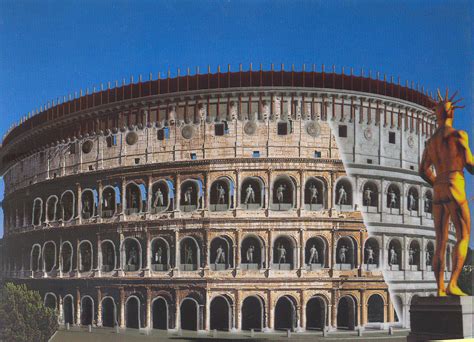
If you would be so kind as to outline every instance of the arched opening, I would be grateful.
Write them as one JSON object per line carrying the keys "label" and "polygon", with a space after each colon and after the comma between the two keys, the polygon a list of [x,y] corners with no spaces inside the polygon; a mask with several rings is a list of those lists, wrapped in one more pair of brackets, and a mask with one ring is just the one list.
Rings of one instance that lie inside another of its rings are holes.
{"label": "arched opening", "polygon": [[424,201],[424,211],[426,215],[428,218],[432,218],[432,212],[433,196],[431,191],[429,190],[425,192]]}
{"label": "arched opening", "polygon": [[294,241],[290,237],[284,236],[280,236],[274,241],[273,248],[273,263],[272,268],[276,270],[290,270],[295,268],[294,262],[295,258],[295,245]]}
{"label": "arched opening", "polygon": [[308,270],[315,270],[327,267],[326,261],[327,263],[326,257],[327,245],[324,239],[320,237],[313,237],[308,239],[306,243],[305,250],[305,260]]}
{"label": "arched opening", "polygon": [[344,236],[339,239],[337,243],[336,254],[336,268],[342,270],[347,270],[355,268],[357,265],[357,246],[356,241],[352,238],[348,236]]}
{"label": "arched opening", "polygon": [[211,241],[210,248],[210,266],[212,270],[218,271],[227,269],[233,267],[233,245],[232,241],[229,237],[225,236],[220,236],[215,238]]}
{"label": "arched opening", "polygon": [[356,325],[357,319],[356,304],[354,298],[351,296],[343,296],[339,300],[337,308],[337,328],[339,329],[354,330]]}
{"label": "arched opening", "polygon": [[87,189],[82,192],[82,218],[85,219],[89,219],[95,216],[96,208],[96,192],[89,189]]}
{"label": "arched opening", "polygon": [[32,222],[34,226],[37,226],[41,224],[42,218],[42,213],[43,209],[42,204],[43,204],[42,199],[38,198],[37,198],[34,200],[33,207]]}
{"label": "arched opening", "polygon": [[153,329],[167,330],[168,328],[168,305],[165,299],[161,297],[160,297],[153,299],[152,310],[152,319]]}
{"label": "arched opening", "polygon": [[337,205],[341,211],[348,210],[352,210],[353,199],[352,192],[352,185],[348,179],[343,178],[337,181],[335,189],[335,205]]}
{"label": "arched opening", "polygon": [[106,240],[101,242],[101,254],[102,252],[101,259],[102,264],[101,271],[104,272],[109,272],[113,271],[116,267],[116,260],[115,247],[112,241]]}
{"label": "arched opening", "polygon": [[73,252],[72,245],[67,241],[63,242],[61,250],[61,271],[65,273],[68,273],[72,271],[72,258]]}
{"label": "arched opening", "polygon": [[408,259],[409,265],[411,270],[419,270],[420,266],[420,245],[418,241],[413,239],[410,243],[408,251]]}
{"label": "arched opening", "polygon": [[140,327],[140,300],[135,296],[130,296],[127,300],[125,305],[126,315],[125,319],[126,321],[126,327],[128,328],[139,329]]}
{"label": "arched opening", "polygon": [[380,258],[379,245],[377,239],[373,238],[368,238],[365,243],[364,254],[364,258],[365,268],[368,270],[374,269],[378,267],[379,267],[379,256]]}
{"label": "arched opening", "polygon": [[306,306],[306,330],[322,330],[326,325],[326,304],[323,298],[319,297],[320,296],[316,296],[309,299]]}
{"label": "arched opening", "polygon": [[180,210],[184,212],[191,212],[201,208],[202,194],[202,181],[194,179],[190,179],[185,181],[181,185],[181,193],[180,206]]}
{"label": "arched opening", "polygon": [[75,209],[75,204],[74,195],[72,191],[68,190],[62,194],[60,202],[61,210],[61,216],[62,220],[66,222],[71,220],[74,218],[75,212],[74,207]]}
{"label": "arched opening", "polygon": [[88,241],[82,241],[79,246],[79,271],[82,272],[88,272],[92,270],[92,244]]}
{"label": "arched opening", "polygon": [[224,211],[232,208],[234,192],[234,185],[232,181],[226,177],[221,177],[212,183],[210,191],[210,211]]}
{"label": "arched opening", "polygon": [[246,237],[242,240],[241,247],[241,269],[246,270],[256,270],[264,267],[264,261],[263,256],[265,255],[264,250],[265,247],[262,239],[256,236],[251,235]]}
{"label": "arched opening", "polygon": [[414,187],[410,187],[409,191],[408,189],[407,200],[407,210],[410,211],[410,214],[414,214],[416,215],[418,211],[418,198],[419,200],[418,190]]}
{"label": "arched opening", "polygon": [[93,319],[93,311],[94,311],[92,298],[88,296],[86,296],[81,299],[81,325],[92,325]]}
{"label": "arched opening", "polygon": [[102,325],[105,327],[114,327],[116,324],[116,308],[115,303],[113,298],[109,297],[105,297],[102,301]]}
{"label": "arched opening", "polygon": [[378,204],[378,189],[376,184],[372,182],[369,181],[364,184],[363,188],[362,197],[362,203],[365,209],[365,211],[370,212],[377,212]]}
{"label": "arched opening", "polygon": [[369,323],[374,322],[384,322],[384,303],[383,299],[380,295],[376,294],[373,295],[368,298],[368,321]]}
{"label": "arched opening", "polygon": [[242,304],[242,330],[249,330],[253,329],[256,331],[260,331],[263,329],[264,315],[264,305],[263,301],[260,297],[254,296],[250,296],[245,298]]}
{"label": "arched opening", "polygon": [[163,180],[159,180],[152,185],[152,213],[156,214],[157,213],[166,211],[170,208],[171,196],[172,192],[167,181]]}
{"label": "arched opening", "polygon": [[64,323],[68,323],[72,325],[74,324],[74,312],[73,299],[71,295],[68,295],[64,297],[63,304],[63,313]]}
{"label": "arched opening", "polygon": [[280,211],[284,211],[292,209],[296,203],[296,197],[295,184],[294,180],[289,177],[285,175],[281,175],[276,178],[273,183],[272,192],[272,201],[270,209]]}
{"label": "arched opening", "polygon": [[48,222],[52,222],[56,221],[56,217],[58,200],[57,196],[50,196],[47,201],[46,206],[46,218]]}
{"label": "arched opening", "polygon": [[141,248],[140,244],[137,239],[133,238],[125,238],[122,244],[121,253],[123,269],[125,271],[131,271],[129,272],[138,271],[141,267],[142,262],[141,259],[142,255]]}
{"label": "arched opening", "polygon": [[387,206],[390,210],[395,209],[399,209],[400,207],[400,190],[398,186],[394,184],[390,184],[387,190],[387,198],[386,200]]}
{"label": "arched opening", "polygon": [[306,181],[305,188],[305,209],[308,210],[315,211],[323,209],[325,207],[326,195],[326,190],[325,183],[320,179],[315,177],[311,177]]}
{"label": "arched opening", "polygon": [[296,328],[297,322],[296,307],[294,299],[290,296],[284,296],[279,298],[276,304],[275,308],[275,312],[274,325],[276,330],[293,330]]}
{"label": "arched opening", "polygon": [[167,271],[170,267],[170,248],[168,243],[165,239],[161,238],[154,238],[151,243],[151,267],[153,271]]}
{"label": "arched opening", "polygon": [[256,177],[248,177],[243,180],[240,191],[242,192],[240,198],[241,200],[240,207],[247,210],[256,210],[264,207],[264,183],[260,178]]}
{"label": "arched opening", "polygon": [[445,268],[447,271],[451,271],[451,263],[452,259],[451,252],[451,247],[449,244],[446,249],[445,264]]}
{"label": "arched opening", "polygon": [[116,212],[117,206],[117,199],[116,201],[117,194],[115,189],[111,186],[108,186],[103,189],[102,196],[102,217],[105,218],[110,218],[114,216]]}
{"label": "arched opening", "polygon": [[140,190],[144,190],[144,187],[141,183],[140,186],[133,182],[130,182],[126,187],[126,193],[125,214],[128,215],[139,214],[137,213],[142,212],[143,204],[143,197],[147,195]]}
{"label": "arched opening", "polygon": [[44,304],[45,306],[54,310],[58,309],[57,308],[57,301],[56,296],[52,293],[46,293],[44,299]]}
{"label": "arched opening", "polygon": [[400,264],[401,266],[402,253],[401,242],[396,239],[392,239],[389,244],[389,248],[388,253],[389,263],[388,263],[391,270],[399,270],[401,269]]}
{"label": "arched opening", "polygon": [[403,320],[403,302],[400,296],[395,296],[394,299],[395,317],[394,317],[396,322],[402,322]]}
{"label": "arched opening", "polygon": [[200,249],[198,243],[194,238],[190,237],[184,237],[180,242],[180,270],[185,271],[192,271],[197,270],[200,264]]}
{"label": "arched opening", "polygon": [[53,270],[56,265],[56,245],[51,241],[49,241],[44,244],[43,249],[43,269],[45,272],[49,272],[53,271]]}
{"label": "arched opening", "polygon": [[433,242],[429,241],[426,246],[425,255],[425,264],[427,268],[427,270],[431,270],[432,268],[432,264],[434,252],[434,246]]}
{"label": "arched opening", "polygon": [[221,296],[217,296],[211,301],[210,312],[210,329],[212,330],[229,331],[231,327],[231,306],[227,298]]}
{"label": "arched opening", "polygon": [[180,309],[181,327],[184,330],[190,330],[197,331],[199,327],[198,315],[199,311],[199,305],[194,299],[190,298],[185,298],[181,303]]}
{"label": "arched opening", "polygon": [[41,251],[41,247],[38,245],[34,245],[32,248],[31,252],[30,261],[30,269],[34,272],[39,271],[40,269]]}

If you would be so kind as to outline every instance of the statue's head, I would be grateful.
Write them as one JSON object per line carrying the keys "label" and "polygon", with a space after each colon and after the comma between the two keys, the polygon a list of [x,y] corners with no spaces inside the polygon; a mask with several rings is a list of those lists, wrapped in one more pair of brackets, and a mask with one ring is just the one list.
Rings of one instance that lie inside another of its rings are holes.
{"label": "statue's head", "polygon": [[454,119],[454,109],[459,108],[464,108],[464,106],[456,106],[456,103],[460,102],[463,99],[461,98],[454,101],[456,94],[457,96],[457,90],[450,98],[448,93],[448,89],[446,89],[446,94],[444,98],[442,96],[438,88],[438,101],[434,108],[433,108],[435,112],[438,122],[444,123],[448,119]]}

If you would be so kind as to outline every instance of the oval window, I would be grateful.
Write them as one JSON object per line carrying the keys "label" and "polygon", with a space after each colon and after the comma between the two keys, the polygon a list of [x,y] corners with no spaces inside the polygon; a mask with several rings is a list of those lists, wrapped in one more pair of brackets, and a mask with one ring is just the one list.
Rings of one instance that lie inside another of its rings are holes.
{"label": "oval window", "polygon": [[138,135],[134,132],[129,132],[126,137],[126,141],[128,145],[133,145],[137,142],[138,138]]}
{"label": "oval window", "polygon": [[90,153],[93,147],[93,142],[90,140],[86,140],[82,145],[82,151],[85,155],[86,154]]}

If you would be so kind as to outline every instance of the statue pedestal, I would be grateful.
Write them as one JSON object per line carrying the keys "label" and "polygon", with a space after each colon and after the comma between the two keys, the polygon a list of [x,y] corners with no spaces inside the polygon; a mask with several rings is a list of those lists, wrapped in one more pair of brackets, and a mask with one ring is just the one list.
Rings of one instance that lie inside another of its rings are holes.
{"label": "statue pedestal", "polygon": [[417,297],[413,298],[410,308],[410,313],[411,331],[408,337],[409,342],[432,340],[473,338],[474,306],[474,297],[470,296],[456,297],[452,295],[447,297]]}

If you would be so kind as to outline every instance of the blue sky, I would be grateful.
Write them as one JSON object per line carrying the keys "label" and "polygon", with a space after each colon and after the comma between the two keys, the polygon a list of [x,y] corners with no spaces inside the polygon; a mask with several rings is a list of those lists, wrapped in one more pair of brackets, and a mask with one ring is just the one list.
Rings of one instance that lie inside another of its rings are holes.
{"label": "blue sky", "polygon": [[[165,73],[169,67],[174,75],[177,68],[194,70],[197,65],[204,71],[209,63],[214,72],[219,64],[232,67],[235,71],[241,62],[247,69],[250,62],[269,68],[270,63],[290,65],[294,64],[300,70],[302,64],[335,65],[340,72],[341,67],[376,71],[421,84],[434,92],[437,87],[458,89],[464,98],[465,109],[459,110],[455,125],[468,131],[473,142],[472,108],[472,23],[473,7],[466,1],[242,1],[46,1],[0,1],[0,131],[2,136],[12,122],[50,100],[84,89],[131,76]],[[473,189],[473,181],[471,176],[468,180],[468,188]]]}

